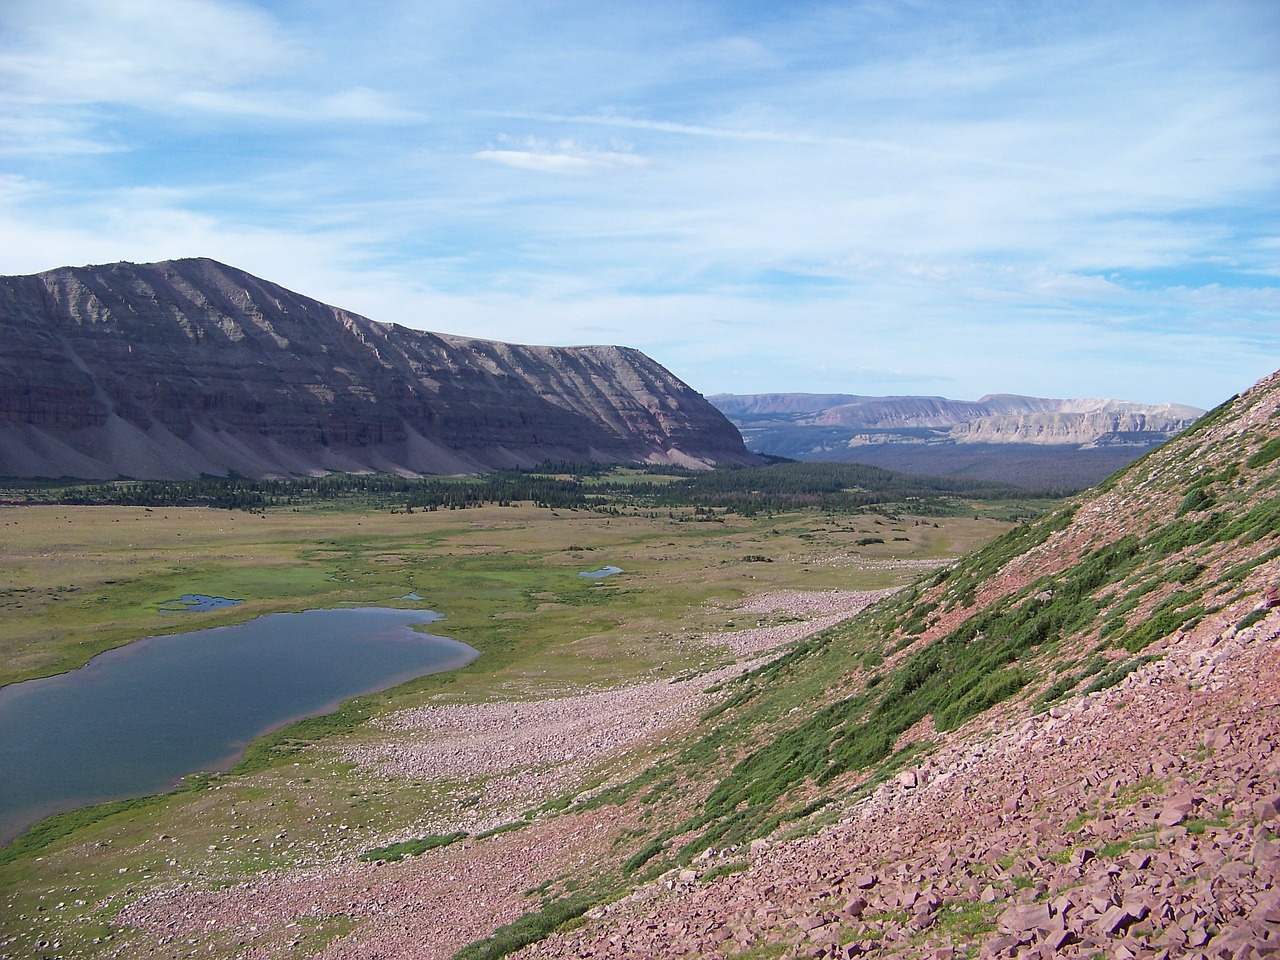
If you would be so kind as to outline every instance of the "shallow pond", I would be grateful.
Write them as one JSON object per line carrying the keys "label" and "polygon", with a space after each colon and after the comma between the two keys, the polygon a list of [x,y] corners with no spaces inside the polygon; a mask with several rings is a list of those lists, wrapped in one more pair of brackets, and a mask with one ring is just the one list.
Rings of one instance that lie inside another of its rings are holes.
{"label": "shallow pond", "polygon": [[606,565],[598,570],[578,573],[580,577],[596,579],[602,579],[609,576],[624,572],[621,568],[610,565]]}
{"label": "shallow pond", "polygon": [[342,608],[263,616],[246,623],[142,640],[99,655],[77,671],[0,688],[0,843],[8,842],[42,817],[97,802],[165,791],[188,773],[226,769],[237,760],[251,739],[299,718],[329,712],[348,697],[391,687],[420,675],[462,667],[478,654],[473,648],[454,640],[422,633],[413,627],[442,619],[430,611],[381,608]]}
{"label": "shallow pond", "polygon": [[242,604],[244,600],[215,597],[195,594],[187,594],[176,600],[168,601],[158,607],[161,612],[204,612]]}

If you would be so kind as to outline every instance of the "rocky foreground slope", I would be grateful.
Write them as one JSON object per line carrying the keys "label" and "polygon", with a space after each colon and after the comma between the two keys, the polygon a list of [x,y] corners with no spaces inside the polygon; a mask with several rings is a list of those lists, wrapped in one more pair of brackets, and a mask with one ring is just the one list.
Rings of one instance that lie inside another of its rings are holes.
{"label": "rocky foreground slope", "polygon": [[204,474],[262,476],[337,472],[465,473],[559,459],[677,463],[754,462],[734,427],[696,392],[638,350],[615,346],[555,347],[515,345],[426,332],[380,323],[328,306],[209,259],[193,259],[141,265],[127,263],[56,270],[32,276],[0,278],[0,476],[191,478]]}

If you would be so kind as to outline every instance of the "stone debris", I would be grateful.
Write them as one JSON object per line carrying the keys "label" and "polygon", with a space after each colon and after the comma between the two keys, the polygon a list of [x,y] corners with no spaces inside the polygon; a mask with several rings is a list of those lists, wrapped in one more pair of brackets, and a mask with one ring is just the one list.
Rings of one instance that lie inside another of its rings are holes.
{"label": "stone debris", "polygon": [[768,956],[828,958],[1014,958],[1097,957],[1155,960],[1252,960],[1280,955],[1280,658],[1280,616],[1272,616],[1232,643],[1211,637],[1209,646],[1231,651],[1225,658],[1206,657],[1189,639],[1109,690],[1072,700],[1059,712],[1016,721],[1005,730],[944,749],[847,810],[841,822],[802,839],[753,844],[748,868],[740,874],[608,906],[599,920],[516,953],[521,960],[579,957],[728,958],[752,949]]}
{"label": "stone debris", "polygon": [[896,588],[873,591],[846,591],[838,590],[816,591],[779,591],[758,596],[746,601],[737,608],[741,613],[778,614],[805,619],[773,626],[764,626],[709,635],[705,639],[708,643],[727,646],[738,656],[752,656],[769,652],[840,623],[865,608],[894,593]]}
{"label": "stone debris", "polygon": [[342,757],[388,777],[465,779],[488,776],[483,798],[487,806],[511,807],[550,799],[568,789],[602,758],[669,731],[673,726],[693,719],[715,701],[705,690],[760,665],[758,657],[835,625],[895,591],[825,591],[781,591],[756,597],[738,607],[741,612],[781,614],[798,619],[781,625],[715,634],[704,639],[708,645],[729,646],[737,656],[750,658],[712,672],[539,700],[496,701],[477,704],[429,706],[402,711],[376,723],[397,735],[378,743],[349,746]]}
{"label": "stone debris", "polygon": [[533,824],[528,828],[479,841],[465,841],[395,863],[372,863],[350,860],[308,870],[273,872],[225,889],[187,885],[153,892],[130,904],[119,918],[147,938],[132,942],[121,936],[122,957],[195,955],[205,950],[172,953],[184,944],[203,944],[237,938],[246,943],[235,955],[243,960],[299,957],[294,935],[336,918],[357,927],[355,934],[335,940],[314,956],[320,960],[446,960],[463,946],[518,918],[528,907],[525,890],[559,873],[579,870],[608,856],[616,832],[598,828],[595,816],[569,814]]}

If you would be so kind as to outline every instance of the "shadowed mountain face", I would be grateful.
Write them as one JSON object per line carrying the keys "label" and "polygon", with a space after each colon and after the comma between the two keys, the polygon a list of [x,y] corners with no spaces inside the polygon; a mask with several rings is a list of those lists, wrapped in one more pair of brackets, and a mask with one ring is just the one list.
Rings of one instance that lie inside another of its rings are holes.
{"label": "shadowed mountain face", "polygon": [[638,350],[618,346],[553,347],[514,345],[425,332],[370,321],[205,258],[157,263],[64,268],[32,276],[0,278],[0,475],[173,478],[233,472],[251,476],[373,470],[406,473],[455,473],[527,465],[550,459],[662,462],[698,466],[721,462],[755,462],[735,428],[704,398]]}
{"label": "shadowed mountain face", "polygon": [[708,398],[738,426],[752,451],[803,460],[858,462],[911,473],[959,474],[1032,486],[1085,488],[1190,426],[1204,411],[1178,404],[1151,405],[1110,399],[1054,399],[994,394],[973,402],[934,397],[881,397],[817,394],[723,395]]}

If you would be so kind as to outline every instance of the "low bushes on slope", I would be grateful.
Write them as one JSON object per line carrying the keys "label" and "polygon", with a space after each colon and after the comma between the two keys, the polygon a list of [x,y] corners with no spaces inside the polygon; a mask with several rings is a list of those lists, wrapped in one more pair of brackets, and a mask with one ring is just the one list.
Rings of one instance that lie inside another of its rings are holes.
{"label": "low bushes on slope", "polygon": [[[1087,693],[1113,685],[1156,656],[1135,654],[1216,610],[1207,597],[1280,552],[1280,507],[1270,452],[1275,442],[1264,437],[1231,447],[1219,463],[1198,461],[1191,473],[1176,449],[1145,459],[1141,474],[1182,477],[1109,532],[1084,528],[1073,543],[1113,537],[1070,563],[1065,556],[1043,559],[1044,570],[1066,562],[1064,568],[1008,590],[982,608],[974,606],[979,592],[1013,561],[1078,523],[1083,500],[1016,529],[951,568],[923,580],[913,590],[731,685],[730,698],[706,718],[709,730],[684,753],[689,768],[715,761],[726,771],[703,801],[700,812],[669,835],[686,837],[680,860],[710,846],[737,843],[822,805],[827,785],[844,774],[861,772],[867,786],[902,760],[893,752],[906,733],[928,716],[936,732],[950,731],[1030,687],[1040,692],[1034,704],[1041,709],[1083,687]],[[870,674],[866,667],[914,642],[920,645],[888,671]],[[947,612],[965,611],[962,619],[944,634],[927,639],[928,624]],[[1093,657],[1084,668],[1070,669],[1081,643],[1095,644]],[[1206,427],[1229,421],[1229,410],[1215,413]],[[1127,482],[1122,474],[1109,486],[1123,490]]]}
{"label": "low bushes on slope", "polygon": [[[610,801],[635,800],[653,809],[653,824],[670,823],[665,811],[684,809],[696,798],[696,813],[669,827],[641,835],[621,885],[652,876],[709,848],[739,845],[870,787],[932,746],[928,741],[903,742],[907,733],[928,716],[935,731],[948,731],[1029,690],[1029,706],[1041,710],[1076,691],[1091,692],[1115,685],[1160,654],[1138,654],[1154,642],[1247,595],[1242,582],[1280,554],[1279,440],[1266,436],[1232,437],[1230,428],[1239,411],[1233,401],[1214,411],[1181,442],[1147,457],[1102,487],[1132,512],[1116,517],[1081,511],[1088,498],[1018,528],[950,568],[922,579],[916,586],[724,686],[724,697],[677,753],[632,782],[609,792]],[[994,578],[1031,550],[1039,550],[1040,576],[1024,575],[992,590]],[[1208,431],[1227,432],[1228,440],[1213,458],[1203,456]],[[1058,531],[1081,555],[1047,552],[1045,546]],[[1280,413],[1266,422],[1280,430]],[[994,596],[979,608],[977,597]]]}

